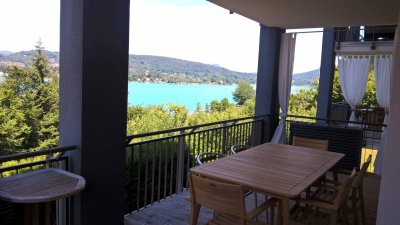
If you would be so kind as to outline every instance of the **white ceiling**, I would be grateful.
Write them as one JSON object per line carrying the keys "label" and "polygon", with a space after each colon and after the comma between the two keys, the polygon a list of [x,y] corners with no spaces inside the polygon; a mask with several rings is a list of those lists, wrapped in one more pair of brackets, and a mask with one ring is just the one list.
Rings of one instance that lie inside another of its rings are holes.
{"label": "white ceiling", "polygon": [[400,9],[400,0],[207,0],[234,12],[268,26],[286,28],[302,28],[325,27],[340,27],[366,25],[366,26],[385,25],[396,25],[399,17]]}

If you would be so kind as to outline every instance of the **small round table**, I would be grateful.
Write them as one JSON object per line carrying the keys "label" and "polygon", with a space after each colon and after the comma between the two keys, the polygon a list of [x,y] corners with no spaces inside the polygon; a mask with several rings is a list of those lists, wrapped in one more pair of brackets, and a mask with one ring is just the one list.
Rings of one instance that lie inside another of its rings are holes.
{"label": "small round table", "polygon": [[50,168],[42,169],[0,179],[0,198],[7,201],[15,203],[37,203],[48,202],[68,197],[80,192],[84,189],[86,183],[84,178],[78,175],[60,169]]}

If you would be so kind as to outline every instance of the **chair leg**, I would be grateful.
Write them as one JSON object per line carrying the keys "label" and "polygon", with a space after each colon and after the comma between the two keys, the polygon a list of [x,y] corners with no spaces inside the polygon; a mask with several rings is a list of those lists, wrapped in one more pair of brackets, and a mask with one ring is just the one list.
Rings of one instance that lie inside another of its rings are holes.
{"label": "chair leg", "polygon": [[275,216],[275,206],[272,206],[271,209],[270,224],[274,224]]}
{"label": "chair leg", "polygon": [[364,199],[362,187],[359,192],[359,199],[360,203],[359,206],[361,210],[361,216],[362,224],[365,225],[366,223],[366,215],[365,210]]}
{"label": "chair leg", "polygon": [[332,170],[333,174],[334,181],[336,182],[335,186],[338,186],[338,181],[339,183],[337,168],[335,165]]}
{"label": "chair leg", "polygon": [[348,220],[348,208],[346,208],[348,207],[344,208],[341,210],[343,215],[342,221],[345,221],[343,222],[345,225],[349,225]]}
{"label": "chair leg", "polygon": [[330,225],[337,225],[338,216],[338,212],[336,210],[334,213],[333,211],[330,215]]}
{"label": "chair leg", "polygon": [[199,204],[193,205],[192,203],[191,215],[190,220],[190,224],[192,225],[196,225],[197,223],[198,218],[200,209],[201,207],[201,205]]}
{"label": "chair leg", "polygon": [[359,209],[357,203],[357,194],[355,194],[351,197],[352,207],[353,217],[354,225],[358,225],[359,223],[359,212],[358,214]]}
{"label": "chair leg", "polygon": [[[266,210],[265,214],[266,212],[266,223],[269,224],[269,217],[268,210]],[[264,198],[265,202],[269,201],[268,200],[268,195],[265,195]]]}
{"label": "chair leg", "polygon": [[[254,192],[254,199],[255,207],[256,209],[258,205],[258,201],[257,194],[258,193]],[[258,216],[257,214],[256,220],[257,224],[259,221]]]}
{"label": "chair leg", "polygon": [[[283,223],[282,218],[282,206],[280,200],[278,200],[277,205],[276,203],[278,209],[277,210],[277,225],[281,225]],[[273,224],[274,221],[273,220],[271,224]]]}

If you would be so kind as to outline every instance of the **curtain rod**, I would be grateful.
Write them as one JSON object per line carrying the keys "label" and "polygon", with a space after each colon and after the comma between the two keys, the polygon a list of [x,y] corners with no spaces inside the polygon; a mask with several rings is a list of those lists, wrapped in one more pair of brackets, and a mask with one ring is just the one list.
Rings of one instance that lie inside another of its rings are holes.
{"label": "curtain rod", "polygon": [[[323,30],[315,30],[311,31],[301,31],[285,32],[288,33],[293,33],[297,34],[308,33],[321,33],[325,31]],[[379,32],[380,29],[391,28],[395,28],[398,26],[396,25],[389,25],[391,26],[383,27],[371,27],[372,30],[376,32]],[[342,32],[349,31],[349,32],[352,30],[346,29],[334,29],[335,32]],[[363,28],[360,28],[357,30],[361,31],[365,31],[367,29]],[[299,30],[297,29],[285,29],[288,30]],[[309,28],[312,29],[314,28]]]}

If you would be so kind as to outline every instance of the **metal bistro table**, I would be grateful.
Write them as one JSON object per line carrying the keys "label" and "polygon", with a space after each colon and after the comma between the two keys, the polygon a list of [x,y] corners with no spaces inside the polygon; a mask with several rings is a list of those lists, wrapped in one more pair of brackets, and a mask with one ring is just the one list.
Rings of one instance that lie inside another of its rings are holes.
{"label": "metal bistro table", "polygon": [[53,201],[68,197],[80,192],[84,189],[86,183],[84,178],[78,175],[60,169],[50,168],[42,169],[0,179],[0,198],[7,201],[15,203],[40,203]]}
{"label": "metal bistro table", "polygon": [[316,150],[288,145],[266,143],[247,150],[215,161],[191,168],[190,172],[211,178],[231,183],[243,185],[246,189],[270,195],[282,199],[282,207],[283,225],[290,225],[289,216],[289,200],[298,196],[315,181],[336,164],[339,160],[343,158],[344,154],[332,152]]}

